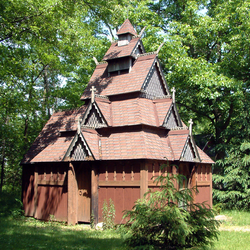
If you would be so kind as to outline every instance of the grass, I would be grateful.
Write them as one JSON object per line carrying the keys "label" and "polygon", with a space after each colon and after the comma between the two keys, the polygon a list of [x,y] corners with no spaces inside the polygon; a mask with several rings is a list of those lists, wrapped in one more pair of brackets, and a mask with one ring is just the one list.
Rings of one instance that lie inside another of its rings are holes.
{"label": "grass", "polygon": [[227,211],[222,211],[221,213],[229,218],[224,224],[232,226],[249,226],[250,228],[250,213],[245,211],[233,210],[225,210]]}
{"label": "grass", "polygon": [[[221,212],[221,215],[225,215],[227,218],[227,220],[222,222],[220,229],[220,234],[219,239],[211,249],[216,250],[250,250],[250,212],[236,210],[232,210],[230,211],[226,210]],[[244,231],[244,230],[248,230],[249,231]]]}
{"label": "grass", "polygon": [[[21,202],[13,197],[2,193],[0,196],[0,250],[24,249],[72,250],[128,250],[124,245],[122,236],[116,231],[103,231],[91,230],[90,228],[83,225],[71,226],[67,226],[62,223],[50,222],[44,222],[22,216]],[[240,230],[245,229],[250,230],[250,212],[236,211],[222,211],[221,214],[226,215],[229,220],[222,222],[219,240],[215,243],[213,247],[207,248],[210,250],[250,250],[250,231],[245,232]]]}
{"label": "grass", "polygon": [[27,218],[22,215],[22,205],[17,198],[6,193],[0,193],[0,250],[29,249],[64,250],[103,250],[107,249],[114,250],[125,250],[121,235],[115,231],[102,231],[92,230],[85,225],[67,226],[63,223],[38,221],[33,218]]}
{"label": "grass", "polygon": [[216,241],[214,247],[210,248],[212,250],[249,250],[250,248],[250,232],[234,231],[220,231],[219,241],[218,239],[217,243]]}
{"label": "grass", "polygon": [[123,242],[120,235],[114,231],[100,231],[88,229],[85,225],[69,226],[64,226],[63,224],[52,222],[42,222],[29,218],[24,218],[14,219],[10,218],[1,218],[0,227],[0,249],[4,250],[5,249],[49,249],[58,250],[67,249],[90,250],[97,249],[95,250],[109,249],[114,250],[116,249],[123,250]]}

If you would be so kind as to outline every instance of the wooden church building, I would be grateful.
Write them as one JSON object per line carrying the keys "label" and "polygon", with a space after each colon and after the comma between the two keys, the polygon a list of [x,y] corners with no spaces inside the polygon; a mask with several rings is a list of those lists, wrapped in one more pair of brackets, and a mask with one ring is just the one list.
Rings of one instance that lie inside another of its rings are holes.
{"label": "wooden church building", "polygon": [[178,113],[175,101],[175,90],[170,91],[164,78],[157,54],[145,52],[141,39],[127,18],[117,33],[118,41],[112,44],[104,56],[101,63],[96,62],[97,66],[81,98],[85,104],[78,109],[69,111],[54,113],[49,120],[23,159],[23,187],[22,192],[25,215],[34,217],[38,219],[48,220],[51,214],[59,221],[67,221],[69,225],[81,222],[90,222],[91,213],[95,216],[95,223],[102,221],[102,209],[104,201],[110,199],[114,202],[116,213],[116,223],[122,223],[123,210],[132,209],[136,200],[143,197],[148,188],[157,188],[152,180],[153,176],[161,174],[161,165],[165,163],[169,164],[164,173],[179,173],[184,175],[188,178],[179,188],[198,187],[199,193],[195,195],[195,202],[207,202],[211,207],[212,203],[212,179],[211,168],[213,161],[200,149],[196,145],[192,135],[192,120],[188,126],[184,125]]}

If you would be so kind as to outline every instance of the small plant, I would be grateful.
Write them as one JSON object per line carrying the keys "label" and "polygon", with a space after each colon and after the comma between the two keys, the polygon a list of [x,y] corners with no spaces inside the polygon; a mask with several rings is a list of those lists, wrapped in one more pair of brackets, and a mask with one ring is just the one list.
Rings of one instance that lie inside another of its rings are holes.
{"label": "small plant", "polygon": [[[126,226],[129,232],[126,241],[127,245],[131,248],[136,249],[182,249],[196,247],[201,247],[212,244],[213,240],[217,239],[219,222],[214,219],[214,214],[212,209],[206,207],[205,204],[194,204],[192,194],[196,190],[192,189],[185,189],[179,190],[175,187],[175,183],[182,182],[184,177],[180,175],[170,175],[164,176],[162,175],[157,177],[154,181],[159,184],[159,190],[155,191],[150,190],[145,194],[144,199],[138,200],[131,211],[126,211],[124,216],[127,220]],[[183,202],[185,201],[184,207],[180,206]]]}
{"label": "small plant", "polygon": [[93,230],[95,227],[95,218],[93,210],[90,217],[90,225]]}
{"label": "small plant", "polygon": [[102,210],[103,224],[103,230],[109,229],[113,229],[115,224],[115,207],[113,202],[111,198],[109,201],[109,206],[108,204],[105,199],[104,201]]}
{"label": "small plant", "polygon": [[217,215],[219,215],[221,212],[223,204],[219,203],[215,205],[213,205],[214,214],[215,213]]}

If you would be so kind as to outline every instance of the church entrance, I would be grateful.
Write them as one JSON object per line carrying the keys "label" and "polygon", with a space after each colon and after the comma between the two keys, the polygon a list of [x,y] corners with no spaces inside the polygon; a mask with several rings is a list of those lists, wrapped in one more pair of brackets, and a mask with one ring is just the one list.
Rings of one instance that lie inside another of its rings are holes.
{"label": "church entrance", "polygon": [[91,172],[89,167],[85,165],[86,166],[79,166],[76,171],[76,175],[78,187],[78,195],[77,193],[78,199],[78,203],[77,214],[78,222],[90,222],[91,206]]}

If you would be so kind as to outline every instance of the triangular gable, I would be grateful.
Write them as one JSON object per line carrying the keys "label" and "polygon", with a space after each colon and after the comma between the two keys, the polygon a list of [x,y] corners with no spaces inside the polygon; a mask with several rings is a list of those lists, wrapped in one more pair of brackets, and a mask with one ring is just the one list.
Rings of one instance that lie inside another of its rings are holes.
{"label": "triangular gable", "polygon": [[73,161],[80,161],[93,160],[93,155],[88,145],[81,132],[79,133],[77,133],[73,139],[63,159],[64,160],[65,160],[69,159]]}
{"label": "triangular gable", "polygon": [[169,109],[167,114],[162,125],[164,127],[168,129],[174,129],[172,128],[182,127],[182,124],[180,119],[179,114],[176,107],[175,103],[172,103],[172,104]]}
{"label": "triangular gable", "polygon": [[188,136],[188,137],[182,152],[181,155],[180,161],[195,162],[199,162],[201,161],[199,156],[198,151],[196,147],[196,145],[192,137]]}
{"label": "triangular gable", "polygon": [[132,55],[135,55],[135,57],[141,54],[144,54],[145,53],[145,49],[143,45],[143,44],[139,38],[138,42],[133,50]]}
{"label": "triangular gable", "polygon": [[91,102],[85,114],[82,122],[81,125],[84,126],[95,128],[107,127],[107,123],[96,102],[93,102],[92,104]]}
{"label": "triangular gable", "polygon": [[147,98],[155,98],[164,97],[168,95],[169,95],[169,93],[165,79],[162,74],[161,69],[159,66],[158,61],[159,60],[155,59],[143,84],[142,87],[143,92],[147,95]]}

